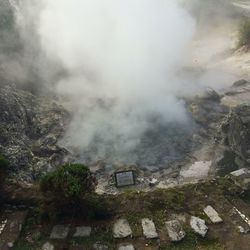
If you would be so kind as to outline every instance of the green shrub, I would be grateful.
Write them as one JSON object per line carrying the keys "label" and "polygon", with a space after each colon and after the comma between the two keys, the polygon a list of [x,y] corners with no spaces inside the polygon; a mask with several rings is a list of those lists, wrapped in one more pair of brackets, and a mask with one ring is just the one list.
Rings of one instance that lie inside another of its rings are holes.
{"label": "green shrub", "polygon": [[87,167],[81,164],[69,164],[61,167],[54,171],[49,173],[42,177],[40,184],[40,188],[42,195],[42,204],[44,209],[50,213],[59,213],[57,212],[67,213],[67,211],[72,211],[72,209],[82,208],[83,205],[86,199],[86,196],[92,193],[95,189],[97,183],[95,178]]}
{"label": "green shrub", "polygon": [[242,22],[239,32],[239,41],[238,45],[239,47],[246,46],[250,45],[250,19],[248,19],[243,22]]}
{"label": "green shrub", "polygon": [[95,190],[96,182],[95,178],[93,176],[90,171],[86,166],[79,164],[69,164],[61,167],[54,171],[47,174],[41,179],[40,186],[42,193],[46,195],[50,194],[58,198],[58,194],[62,198],[68,199],[73,201],[81,199],[87,194]]}

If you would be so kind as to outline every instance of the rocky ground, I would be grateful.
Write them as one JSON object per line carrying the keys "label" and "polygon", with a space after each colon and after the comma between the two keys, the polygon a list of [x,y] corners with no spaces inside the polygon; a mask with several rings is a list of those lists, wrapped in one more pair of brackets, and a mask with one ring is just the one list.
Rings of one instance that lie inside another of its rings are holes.
{"label": "rocky ground", "polygon": [[[90,165],[91,171],[96,174],[99,183],[97,191],[101,193],[117,193],[121,191],[115,188],[113,176],[115,171],[131,169],[135,171],[137,176],[135,188],[139,190],[150,190],[154,187],[164,188],[197,181],[216,175],[224,175],[232,171],[249,165],[250,157],[249,139],[250,127],[250,83],[245,80],[240,80],[219,93],[209,90],[202,95],[187,99],[185,101],[195,128],[184,136],[177,134],[169,144],[169,137],[166,142],[160,141],[160,148],[156,148],[157,154],[153,155],[154,150],[148,155],[161,159],[164,152],[169,156],[169,145],[173,145],[176,159],[166,163],[162,161],[160,165],[149,164],[145,157],[145,163],[125,165],[119,164],[111,164],[104,161],[99,161]],[[18,89],[13,85],[1,87],[0,98],[0,109],[1,114],[0,121],[0,150],[10,160],[11,166],[10,172],[15,180],[30,183],[38,180],[41,175],[67,162],[80,160],[77,156],[58,145],[66,130],[71,114],[50,98],[38,97],[26,91]],[[178,151],[178,144],[184,145]]]}
{"label": "rocky ground", "polygon": [[[206,93],[186,101],[187,107],[195,122],[196,128],[192,136],[192,145],[183,157],[160,168],[157,166],[152,166],[148,167],[144,166],[140,167],[134,164],[129,166],[114,165],[110,166],[101,161],[97,164],[89,167],[91,170],[97,174],[99,180],[98,193],[108,192],[115,193],[120,192],[114,186],[113,177],[113,173],[118,170],[124,170],[131,169],[135,171],[137,175],[137,184],[136,188],[140,190],[151,190],[152,188],[166,188],[206,179],[218,175],[222,176],[240,168],[249,166],[249,139],[250,97],[248,90],[250,83],[244,79],[236,82],[230,87],[219,93],[212,90],[207,91]],[[152,186],[152,179],[154,183]]]}
{"label": "rocky ground", "polygon": [[65,109],[50,98],[36,96],[27,91],[20,90],[14,85],[6,85],[0,87],[0,151],[7,157],[11,164],[9,172],[16,177],[13,177],[20,181],[32,182],[38,179],[43,173],[60,165],[67,160],[68,153],[65,149],[58,146],[58,141],[63,135],[69,118],[69,114]]}

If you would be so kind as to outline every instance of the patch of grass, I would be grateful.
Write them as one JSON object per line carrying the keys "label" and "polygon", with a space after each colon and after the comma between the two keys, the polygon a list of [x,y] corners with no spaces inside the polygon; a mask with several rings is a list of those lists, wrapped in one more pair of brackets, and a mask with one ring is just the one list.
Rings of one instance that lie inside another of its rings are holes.
{"label": "patch of grass", "polygon": [[133,233],[133,237],[141,237],[139,236],[143,235],[141,224],[141,219],[145,217],[150,217],[153,215],[149,214],[145,214],[133,213],[126,213],[123,217],[127,219],[129,223]]}
{"label": "patch of grass", "polygon": [[13,250],[38,250],[38,248],[34,248],[32,247],[28,244],[24,242],[19,242],[14,246]]}
{"label": "patch of grass", "polygon": [[155,224],[157,228],[163,228],[165,226],[165,222],[167,218],[166,215],[166,210],[160,210],[155,212],[153,217],[154,219]]}
{"label": "patch of grass", "polygon": [[70,244],[72,245],[84,247],[84,249],[92,249],[93,245],[98,242],[99,243],[106,245],[110,248],[108,249],[113,249],[112,246],[114,246],[116,243],[115,239],[113,238],[111,228],[106,228],[106,230],[98,231],[92,233],[89,237],[81,238],[76,238],[71,240]]}
{"label": "patch of grass", "polygon": [[41,224],[40,225],[41,221],[39,210],[35,209],[29,211],[26,221],[24,225],[21,233],[20,236],[13,249],[16,250],[40,250],[43,244],[49,239],[49,235],[51,230],[51,226],[45,224]]}
{"label": "patch of grass", "polygon": [[182,212],[186,207],[186,199],[185,194],[182,190],[178,189],[172,189],[164,190],[161,189],[157,190],[152,193],[147,193],[144,198],[144,201],[147,208],[151,211],[155,211],[165,209],[171,209],[177,212]]}

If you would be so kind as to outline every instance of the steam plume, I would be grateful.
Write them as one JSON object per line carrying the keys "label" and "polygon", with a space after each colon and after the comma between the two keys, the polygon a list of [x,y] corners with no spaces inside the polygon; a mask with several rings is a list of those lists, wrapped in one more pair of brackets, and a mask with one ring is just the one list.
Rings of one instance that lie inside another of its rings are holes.
{"label": "steam plume", "polygon": [[[42,48],[50,59],[61,62],[67,73],[66,77],[56,83],[56,90],[62,95],[69,99],[74,111],[74,118],[70,126],[65,140],[69,146],[84,150],[88,149],[93,141],[98,145],[112,145],[113,149],[123,155],[134,148],[140,141],[142,134],[158,123],[168,123],[173,122],[184,123],[188,120],[183,103],[175,97],[179,94],[184,86],[175,74],[180,66],[195,29],[195,23],[185,10],[178,6],[177,2],[165,0],[108,0],[104,1],[100,0],[43,0],[44,7],[41,13],[38,30],[41,40]],[[105,156],[105,147],[101,146],[97,148],[97,155]]]}

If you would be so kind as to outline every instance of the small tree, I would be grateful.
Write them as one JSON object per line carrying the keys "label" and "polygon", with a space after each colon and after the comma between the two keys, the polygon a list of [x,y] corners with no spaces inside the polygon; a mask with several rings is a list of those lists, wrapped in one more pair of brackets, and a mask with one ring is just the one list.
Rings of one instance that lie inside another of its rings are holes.
{"label": "small tree", "polygon": [[61,167],[56,170],[45,175],[41,180],[40,185],[40,189],[42,193],[43,197],[43,205],[45,209],[50,213],[52,212],[56,214],[59,212],[66,213],[70,210],[74,209],[81,208],[84,202],[86,196],[94,191],[97,183],[95,178],[87,167],[81,164],[68,164]]}
{"label": "small tree", "polygon": [[248,20],[244,20],[244,21],[241,25],[239,32],[239,41],[238,45],[239,47],[246,46],[250,46],[250,19],[246,19]]}

